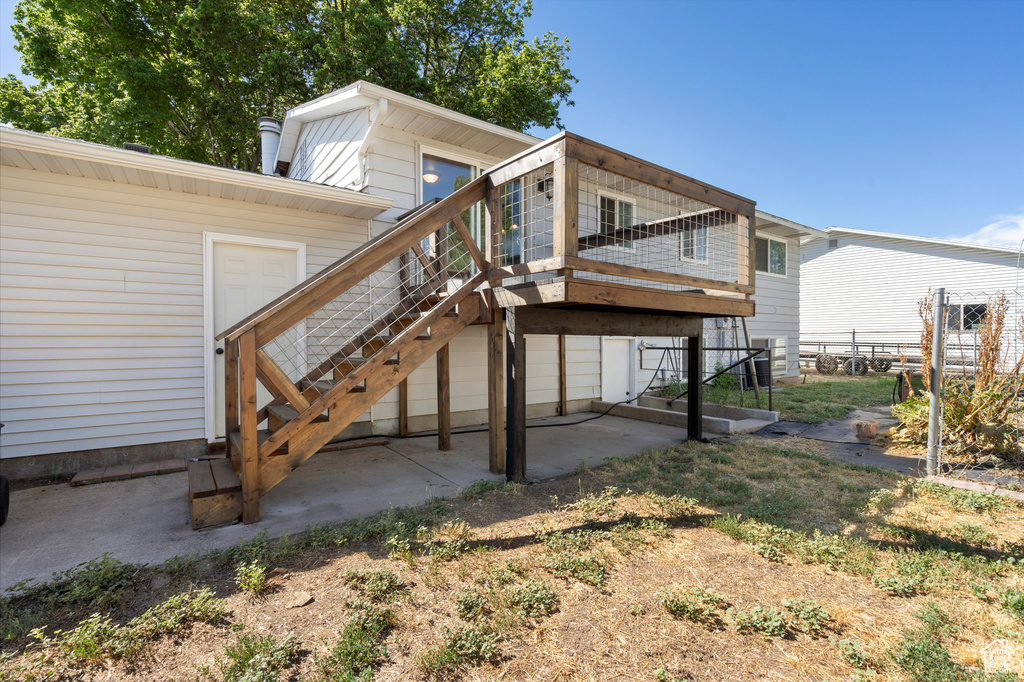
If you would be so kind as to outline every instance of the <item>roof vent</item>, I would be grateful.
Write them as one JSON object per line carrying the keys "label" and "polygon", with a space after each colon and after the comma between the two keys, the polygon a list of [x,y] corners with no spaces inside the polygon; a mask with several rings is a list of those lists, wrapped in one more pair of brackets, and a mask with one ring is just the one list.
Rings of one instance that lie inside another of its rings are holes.
{"label": "roof vent", "polygon": [[147,154],[151,153],[150,146],[137,143],[126,142],[122,144],[122,149]]}
{"label": "roof vent", "polygon": [[830,238],[828,241],[828,249],[830,250],[838,248],[839,244],[839,240],[836,238]]}

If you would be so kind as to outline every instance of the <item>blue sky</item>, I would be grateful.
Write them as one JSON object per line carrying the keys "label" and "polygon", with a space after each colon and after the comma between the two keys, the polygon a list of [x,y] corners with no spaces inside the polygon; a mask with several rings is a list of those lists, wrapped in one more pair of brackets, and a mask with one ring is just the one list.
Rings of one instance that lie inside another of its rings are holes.
{"label": "blue sky", "polygon": [[[580,81],[572,94],[577,106],[562,110],[567,129],[756,200],[760,209],[819,228],[834,226],[1019,245],[1024,235],[1024,1],[979,1],[839,2],[819,1],[549,0],[535,0],[534,15],[526,22],[529,36],[549,31],[571,40],[571,68]],[[0,62],[2,73],[20,71],[9,30],[13,0],[0,0],[3,29]]]}

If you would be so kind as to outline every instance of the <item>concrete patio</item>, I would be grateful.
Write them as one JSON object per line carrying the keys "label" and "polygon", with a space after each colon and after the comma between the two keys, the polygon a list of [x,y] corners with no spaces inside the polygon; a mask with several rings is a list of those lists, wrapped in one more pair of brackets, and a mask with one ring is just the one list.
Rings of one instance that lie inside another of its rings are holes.
{"label": "concrete patio", "polygon": [[[9,521],[0,529],[0,590],[25,579],[48,580],[53,572],[63,571],[107,553],[118,560],[135,563],[160,563],[172,557],[222,548],[266,530],[271,538],[304,530],[310,524],[369,516],[391,507],[416,506],[433,497],[451,497],[478,480],[505,480],[487,471],[487,432],[454,434],[452,451],[438,452],[435,436],[391,440],[388,445],[316,455],[262,499],[262,521],[248,526],[239,524],[199,531],[190,530],[186,496],[188,486],[185,472],[78,487],[62,485],[13,491]],[[527,433],[527,471],[530,478],[545,479],[573,472],[582,462],[596,466],[604,459],[672,445],[685,440],[686,429],[610,416],[574,426],[588,414],[532,420],[529,425],[565,424],[556,428],[531,428]]]}

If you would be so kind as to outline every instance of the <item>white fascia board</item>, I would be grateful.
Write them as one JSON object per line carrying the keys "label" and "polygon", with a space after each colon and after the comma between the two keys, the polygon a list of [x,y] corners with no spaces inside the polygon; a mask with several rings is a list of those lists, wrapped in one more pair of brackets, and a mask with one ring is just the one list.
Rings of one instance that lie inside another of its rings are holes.
{"label": "white fascia board", "polygon": [[1000,252],[1017,255],[1020,251],[1015,248],[936,238],[897,234],[832,226],[825,229],[826,235],[846,234],[895,240],[958,247]]}
{"label": "white fascia board", "polygon": [[89,163],[100,163],[138,170],[222,183],[246,189],[255,189],[277,194],[299,196],[382,212],[390,208],[393,202],[389,199],[338,188],[189,161],[158,155],[140,153],[94,143],[10,128],[0,128],[0,145],[12,149],[49,155]]}

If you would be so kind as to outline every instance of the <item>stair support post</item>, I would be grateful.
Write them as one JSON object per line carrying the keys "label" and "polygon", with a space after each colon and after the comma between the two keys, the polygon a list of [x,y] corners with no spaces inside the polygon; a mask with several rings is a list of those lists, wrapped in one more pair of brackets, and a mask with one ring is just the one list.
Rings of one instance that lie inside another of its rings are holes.
{"label": "stair support post", "polygon": [[260,516],[260,492],[257,423],[257,383],[255,330],[249,330],[238,338],[239,368],[238,374],[240,399],[239,404],[240,411],[239,420],[241,443],[242,518],[244,524],[258,523]]}
{"label": "stair support post", "polygon": [[506,393],[506,462],[505,469],[507,481],[523,482],[526,478],[526,347],[523,326],[516,319],[516,308],[506,308],[506,368],[507,372]]}
{"label": "stair support post", "polygon": [[502,345],[504,341],[505,325],[502,309],[492,306],[491,310],[492,320],[487,326],[488,400],[488,429],[489,469],[491,473],[500,474],[505,472],[505,441],[503,408],[504,404],[503,396],[504,372]]}
{"label": "stair support post", "polygon": [[437,386],[438,449],[442,451],[450,451],[452,447],[451,434],[450,378],[450,362],[449,345],[445,344],[436,354]]}
{"label": "stair support post", "polygon": [[687,440],[703,441],[702,427],[703,407],[703,334],[687,337],[688,355],[687,390]]}
{"label": "stair support post", "polygon": [[240,453],[233,453],[229,435],[239,427],[239,393],[238,370],[238,341],[225,339],[224,348],[225,395],[224,401],[225,411],[225,417],[224,430],[227,453],[231,461],[240,461]]}

